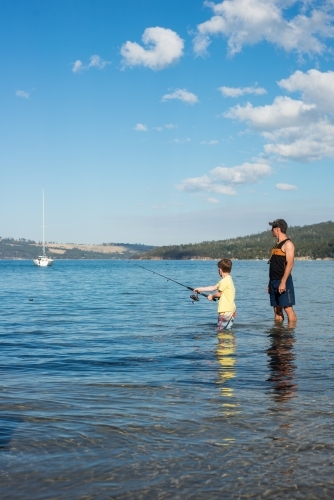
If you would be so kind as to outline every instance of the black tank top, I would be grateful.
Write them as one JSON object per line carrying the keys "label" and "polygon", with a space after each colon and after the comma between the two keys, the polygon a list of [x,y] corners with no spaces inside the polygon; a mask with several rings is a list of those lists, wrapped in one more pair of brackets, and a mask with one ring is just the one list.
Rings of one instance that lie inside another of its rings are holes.
{"label": "black tank top", "polygon": [[286,263],[286,254],[282,251],[282,247],[287,240],[290,238],[286,238],[286,239],[277,244],[272,250],[270,259],[269,261],[270,265],[269,270],[269,274],[270,280],[278,280],[282,278],[284,274]]}

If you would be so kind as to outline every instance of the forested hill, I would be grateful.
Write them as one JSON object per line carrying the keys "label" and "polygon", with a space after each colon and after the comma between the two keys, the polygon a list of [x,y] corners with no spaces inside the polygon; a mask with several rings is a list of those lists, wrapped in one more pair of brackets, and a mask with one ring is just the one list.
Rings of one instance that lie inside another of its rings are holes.
{"label": "forested hill", "polygon": [[[68,243],[66,244],[60,244],[52,242],[45,243],[47,255],[58,260],[61,259],[128,259],[134,256],[153,249],[155,247],[141,244],[117,243],[105,243],[93,245]],[[32,240],[27,240],[23,238],[18,240],[11,238],[0,238],[0,259],[35,259],[42,251],[42,246],[41,242],[36,242]]]}
{"label": "forested hill", "polygon": [[[265,259],[269,258],[270,252],[275,242],[270,230],[261,233],[237,238],[215,241],[207,241],[200,243],[157,247],[150,251],[134,257],[141,259],[173,259],[177,260],[188,259],[203,259],[207,258],[218,259],[225,257],[233,259]],[[296,257],[308,257],[312,259],[321,258],[332,258],[334,251],[334,222],[330,221],[327,222],[304,226],[297,226],[289,228],[288,235],[294,242],[296,249]]]}

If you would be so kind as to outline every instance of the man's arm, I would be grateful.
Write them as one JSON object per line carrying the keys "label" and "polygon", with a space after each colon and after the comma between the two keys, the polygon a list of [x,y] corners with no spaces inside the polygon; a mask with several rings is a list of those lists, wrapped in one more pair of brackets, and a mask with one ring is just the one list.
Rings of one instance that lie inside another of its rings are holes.
{"label": "man's arm", "polygon": [[285,292],[286,288],[286,282],[288,278],[291,273],[294,263],[294,256],[295,248],[293,243],[289,240],[284,244],[284,249],[286,256],[286,265],[283,277],[282,278],[278,289],[279,293],[281,293]]}

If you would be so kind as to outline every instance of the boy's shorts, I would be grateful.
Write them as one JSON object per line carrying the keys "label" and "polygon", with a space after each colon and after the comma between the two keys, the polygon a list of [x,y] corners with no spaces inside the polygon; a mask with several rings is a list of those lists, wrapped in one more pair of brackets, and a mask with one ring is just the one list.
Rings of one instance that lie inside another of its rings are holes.
{"label": "boy's shorts", "polygon": [[226,312],[218,314],[217,331],[228,330],[232,328],[236,315],[236,311],[231,311],[233,312]]}
{"label": "boy's shorts", "polygon": [[290,275],[287,280],[286,285],[286,291],[282,293],[279,293],[278,288],[280,284],[281,280],[271,280],[269,283],[270,302],[272,307],[278,306],[283,308],[288,307],[295,305],[295,297],[292,276]]}

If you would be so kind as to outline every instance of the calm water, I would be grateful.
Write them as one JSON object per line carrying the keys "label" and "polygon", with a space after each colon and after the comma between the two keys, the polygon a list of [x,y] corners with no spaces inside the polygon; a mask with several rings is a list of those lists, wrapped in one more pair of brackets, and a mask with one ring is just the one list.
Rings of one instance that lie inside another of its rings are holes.
{"label": "calm water", "polygon": [[[266,292],[268,267],[265,261],[234,262],[233,275],[237,290],[238,316],[232,333],[217,335],[215,331],[216,305],[205,300],[192,304],[187,290],[124,261],[59,261],[51,268],[37,268],[29,261],[0,261],[0,340],[1,344],[0,491],[2,499],[135,499],[334,498],[334,448],[333,329],[334,319],[333,262],[297,262],[294,269],[298,322],[294,331],[274,326]],[[160,262],[144,262],[144,266],[191,286],[210,285],[219,281],[215,262]]]}

